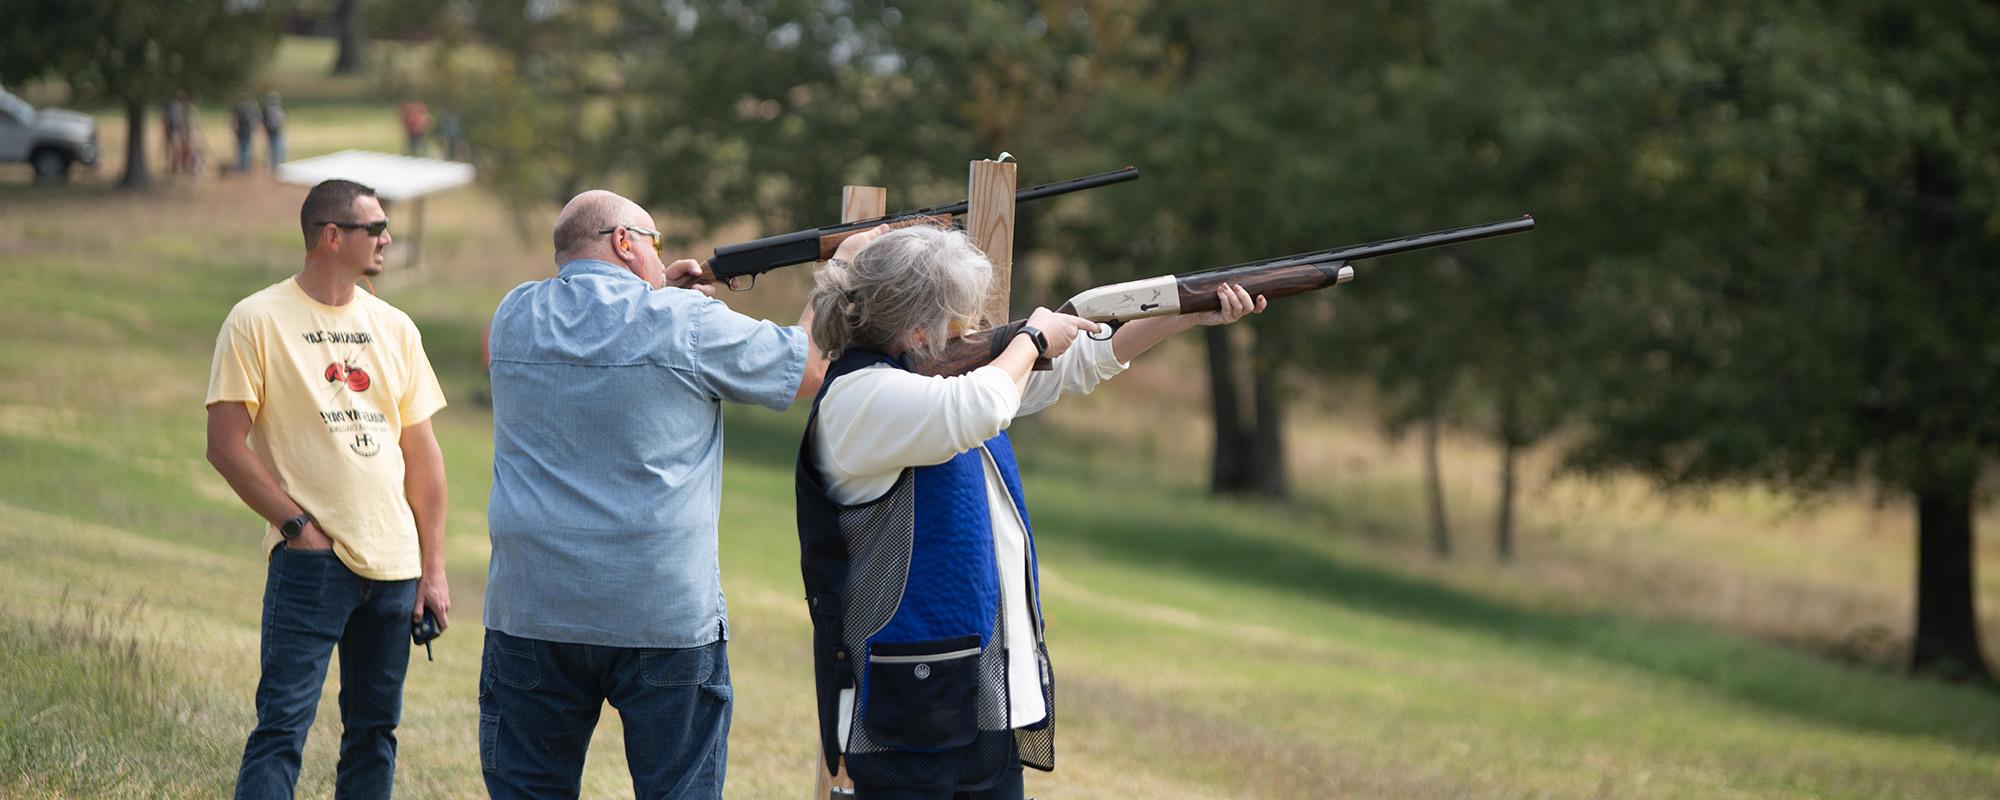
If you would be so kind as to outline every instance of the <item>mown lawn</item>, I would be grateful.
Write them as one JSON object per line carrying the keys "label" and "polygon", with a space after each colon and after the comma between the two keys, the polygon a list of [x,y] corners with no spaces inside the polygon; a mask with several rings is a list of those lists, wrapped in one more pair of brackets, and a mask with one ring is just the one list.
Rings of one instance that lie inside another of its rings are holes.
{"label": "mown lawn", "polygon": [[[1030,775],[1029,794],[1045,798],[1545,797],[1942,798],[2000,797],[2000,692],[1915,680],[1711,625],[1697,598],[1654,596],[1726,567],[1730,582],[1783,583],[1802,608],[1834,608],[1901,593],[1880,561],[1897,543],[1835,530],[1813,549],[1782,529],[1752,546],[1730,531],[1786,528],[1748,504],[1643,522],[1557,487],[1537,497],[1520,568],[1439,568],[1409,557],[1403,532],[1421,529],[1400,455],[1356,450],[1351,428],[1332,436],[1310,415],[1300,426],[1300,464],[1338,463],[1347,481],[1287,506],[1212,500],[1198,491],[1200,461],[1177,443],[1130,434],[1115,417],[1184,422],[1189,401],[1170,370],[1144,371],[1019,429],[1059,685],[1059,771]],[[251,719],[263,561],[255,551],[259,524],[203,462],[201,401],[216,327],[235,300],[296,270],[298,190],[256,178],[204,179],[126,196],[89,182],[56,190],[0,185],[0,583],[0,797],[226,796]],[[432,204],[432,264],[376,281],[383,295],[415,315],[453,405],[437,418],[452,486],[448,539],[456,622],[429,663],[418,654],[407,689],[398,792],[405,797],[482,797],[474,732],[492,418],[479,404],[478,331],[505,287],[548,271],[540,235],[518,240],[491,199],[465,191]],[[789,485],[800,414],[731,409],[722,525],[723,567],[735,634],[730,653],[739,702],[731,744],[730,797],[805,797],[811,784],[813,724]],[[607,710],[585,778],[588,797],[629,796],[616,717]],[[338,733],[333,676],[308,751],[302,796],[327,796]],[[328,122],[373,130],[375,109],[362,88],[321,84]],[[338,146],[340,136],[314,130],[313,94],[300,92],[299,141]],[[798,286],[777,281],[745,307],[779,317]],[[380,101],[381,126],[393,147],[392,103]],[[302,75],[313,60],[291,54],[279,63]],[[1679,551],[1707,553],[1707,561],[1673,561]]]}

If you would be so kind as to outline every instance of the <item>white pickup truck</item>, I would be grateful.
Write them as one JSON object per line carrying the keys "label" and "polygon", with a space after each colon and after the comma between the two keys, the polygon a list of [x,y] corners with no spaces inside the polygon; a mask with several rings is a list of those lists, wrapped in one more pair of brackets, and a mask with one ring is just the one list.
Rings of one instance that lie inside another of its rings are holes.
{"label": "white pickup truck", "polygon": [[27,162],[33,166],[38,181],[59,181],[66,179],[72,163],[96,165],[98,154],[95,120],[86,114],[60,109],[38,109],[5,90],[0,90],[0,162]]}

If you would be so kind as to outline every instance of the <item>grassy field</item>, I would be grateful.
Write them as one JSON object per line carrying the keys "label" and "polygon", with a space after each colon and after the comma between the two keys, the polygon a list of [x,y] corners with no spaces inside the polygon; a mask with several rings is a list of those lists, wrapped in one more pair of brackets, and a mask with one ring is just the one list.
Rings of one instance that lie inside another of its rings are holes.
{"label": "grassy field", "polygon": [[[1479,547],[1495,465],[1476,437],[1452,437],[1447,451],[1463,556],[1441,565],[1424,554],[1416,453],[1373,433],[1353,391],[1301,391],[1291,462],[1303,499],[1285,507],[1211,500],[1200,491],[1204,433],[1195,350],[1176,342],[1103,392],[1017,426],[1041,550],[1061,723],[1058,772],[1030,775],[1029,794],[1045,798],[1448,797],[1978,798],[2000,796],[2000,693],[1903,678],[1884,668],[1908,637],[1911,515],[1905,502],[1861,493],[1809,505],[1751,490],[1674,500],[1631,483],[1536,479],[1525,493],[1519,564],[1494,566]],[[183,179],[135,196],[107,189],[117,167],[64,188],[0,185],[0,570],[0,797],[226,796],[251,715],[263,564],[254,548],[260,524],[203,462],[201,400],[216,328],[230,304],[296,270],[298,189],[254,177]],[[507,286],[548,273],[542,217],[523,239],[491,198],[463,191],[431,203],[425,269],[385,274],[377,290],[416,317],[452,405],[436,419],[453,490],[447,540],[457,623],[408,683],[398,788],[403,797],[482,797],[474,733],[492,417],[479,405],[478,330]],[[806,797],[812,781],[812,710],[789,493],[800,415],[731,409],[721,532],[738,702],[727,786],[731,798]],[[297,157],[353,146],[394,149],[399,135],[382,79],[325,80],[319,42],[289,42],[267,82],[287,92]],[[608,715],[587,767],[586,796],[630,796],[615,715]],[[307,753],[303,796],[329,795],[338,723],[333,676]],[[1989,645],[2000,641],[2000,519],[1983,516],[1982,591]],[[788,319],[805,282],[793,274],[763,283],[741,308]]]}

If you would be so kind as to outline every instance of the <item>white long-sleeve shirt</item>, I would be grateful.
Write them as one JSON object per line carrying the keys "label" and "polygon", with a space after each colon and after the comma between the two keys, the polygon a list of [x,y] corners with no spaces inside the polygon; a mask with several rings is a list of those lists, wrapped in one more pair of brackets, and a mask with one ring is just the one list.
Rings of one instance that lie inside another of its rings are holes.
{"label": "white long-sleeve shirt", "polygon": [[[834,382],[820,401],[812,445],[831,499],[849,505],[872,500],[891,490],[904,468],[939,465],[1001,433],[1016,418],[1040,412],[1067,394],[1086,394],[1130,365],[1116,359],[1111,342],[1079,336],[1068,350],[1053,361],[1053,370],[1031,373],[1024,390],[1017,393],[1012,376],[992,365],[955,377],[922,376],[883,363],[843,376]],[[1000,577],[1008,659],[1010,727],[1016,728],[1037,723],[1048,715],[1040,689],[1033,625],[1028,600],[1026,528],[991,457],[983,458],[988,505]],[[839,740],[846,742],[852,689],[842,691]]]}

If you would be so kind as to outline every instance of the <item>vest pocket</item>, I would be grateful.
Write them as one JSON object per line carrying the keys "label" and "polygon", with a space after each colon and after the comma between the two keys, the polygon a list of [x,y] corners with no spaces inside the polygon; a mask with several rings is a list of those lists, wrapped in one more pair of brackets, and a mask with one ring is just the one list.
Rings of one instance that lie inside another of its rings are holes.
{"label": "vest pocket", "polygon": [[876,643],[870,645],[862,717],[870,738],[883,745],[902,750],[937,751],[971,744],[977,733],[977,705],[979,638],[976,634],[947,639],[908,643]]}

